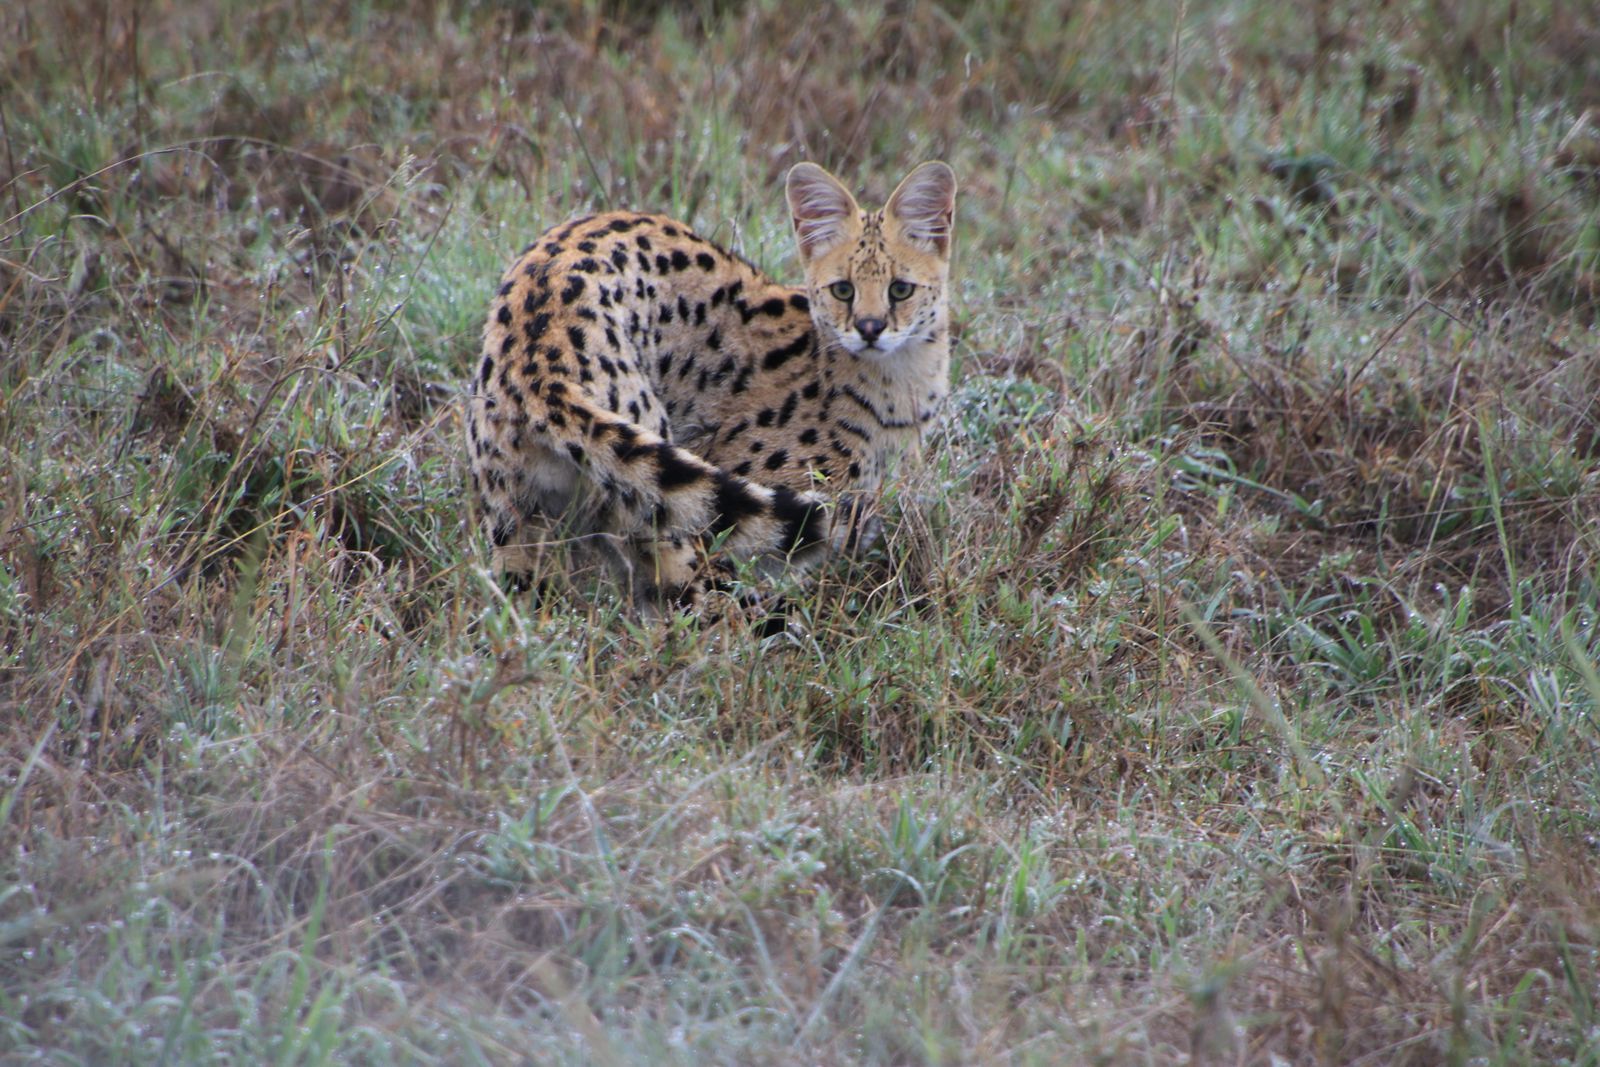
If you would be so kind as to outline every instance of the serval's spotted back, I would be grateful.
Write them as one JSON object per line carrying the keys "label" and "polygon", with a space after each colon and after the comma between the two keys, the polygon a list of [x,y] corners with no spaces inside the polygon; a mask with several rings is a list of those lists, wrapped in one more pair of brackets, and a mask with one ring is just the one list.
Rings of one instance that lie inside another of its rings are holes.
{"label": "serval's spotted back", "polygon": [[865,498],[880,486],[896,456],[915,448],[948,389],[947,280],[956,181],[949,167],[936,161],[914,169],[879,212],[863,212],[843,185],[814,164],[799,164],[788,174],[788,200],[808,284],[799,289],[782,286],[682,224],[657,215],[617,212],[580,218],[551,229],[527,248],[504,276],[489,314],[467,416],[472,472],[498,570],[520,585],[538,580],[544,551],[559,539],[599,548],[649,597],[692,597],[704,581],[706,548],[741,557],[806,557],[848,544]]}

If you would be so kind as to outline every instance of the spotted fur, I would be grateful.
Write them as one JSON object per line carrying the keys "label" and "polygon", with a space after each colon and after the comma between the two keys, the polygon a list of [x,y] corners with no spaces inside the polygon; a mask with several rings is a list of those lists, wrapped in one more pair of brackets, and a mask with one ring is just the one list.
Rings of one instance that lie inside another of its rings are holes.
{"label": "spotted fur", "polygon": [[814,164],[799,164],[788,175],[788,198],[806,276],[805,288],[782,287],[744,260],[662,215],[616,212],[574,219],[540,236],[506,272],[491,305],[466,417],[473,481],[498,570],[519,584],[539,580],[545,550],[560,539],[597,547],[652,599],[692,597],[705,581],[706,548],[743,558],[806,559],[850,542],[855,505],[878,489],[896,457],[915,448],[948,390],[947,278],[956,181],[944,163],[926,163],[907,176],[881,211],[865,212],[836,180]]}

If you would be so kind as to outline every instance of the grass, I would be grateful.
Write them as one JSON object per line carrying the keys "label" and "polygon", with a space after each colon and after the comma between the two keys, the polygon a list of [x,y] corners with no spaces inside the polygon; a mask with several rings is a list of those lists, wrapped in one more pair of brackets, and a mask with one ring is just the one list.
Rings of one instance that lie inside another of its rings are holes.
{"label": "grass", "polygon": [[[1573,4],[1076,4],[863,4],[249,5],[83,2],[7,6],[0,27],[0,1062],[1600,1064],[1600,409],[1600,22]],[[805,632],[767,640],[725,621],[641,622],[602,587],[531,603],[499,595],[469,511],[456,406],[493,278],[527,238],[576,209],[626,204],[670,210],[781,275],[796,276],[778,189],[786,166],[813,157],[882,195],[911,164],[935,155],[960,175],[954,396],[921,465],[892,490],[884,550],[787,588]]]}

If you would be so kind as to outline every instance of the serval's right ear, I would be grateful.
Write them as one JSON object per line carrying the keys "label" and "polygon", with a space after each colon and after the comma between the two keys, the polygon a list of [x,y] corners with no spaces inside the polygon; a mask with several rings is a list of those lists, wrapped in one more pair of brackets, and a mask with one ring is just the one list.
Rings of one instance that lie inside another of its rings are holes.
{"label": "serval's right ear", "polygon": [[788,173],[786,191],[794,228],[802,258],[808,261],[829,251],[848,238],[859,224],[860,210],[854,198],[841,183],[820,166],[808,161],[794,165]]}

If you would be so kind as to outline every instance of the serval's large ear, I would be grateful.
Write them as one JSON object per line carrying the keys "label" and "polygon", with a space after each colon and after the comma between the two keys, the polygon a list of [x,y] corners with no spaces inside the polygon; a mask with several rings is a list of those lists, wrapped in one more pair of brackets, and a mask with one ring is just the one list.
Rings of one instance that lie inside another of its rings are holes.
{"label": "serval's large ear", "polygon": [[952,232],[956,187],[955,175],[948,165],[939,161],[930,161],[917,166],[898,186],[888,201],[886,212],[899,223],[903,234],[914,242],[925,244],[942,255],[948,254]]}
{"label": "serval's large ear", "polygon": [[859,218],[860,210],[855,200],[848,190],[822,167],[810,162],[802,162],[791,168],[787,176],[786,191],[794,228],[802,258],[808,261],[828,251],[850,236]]}

